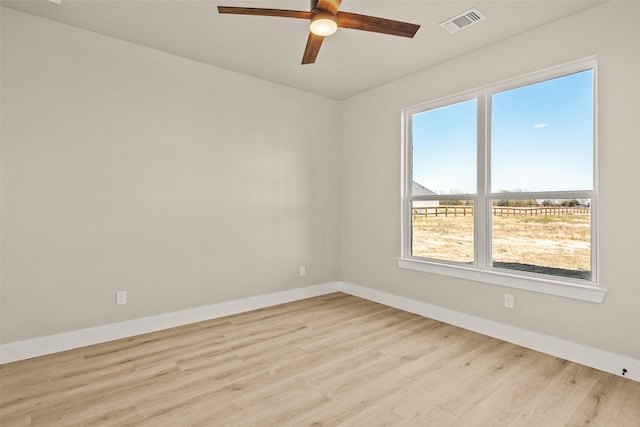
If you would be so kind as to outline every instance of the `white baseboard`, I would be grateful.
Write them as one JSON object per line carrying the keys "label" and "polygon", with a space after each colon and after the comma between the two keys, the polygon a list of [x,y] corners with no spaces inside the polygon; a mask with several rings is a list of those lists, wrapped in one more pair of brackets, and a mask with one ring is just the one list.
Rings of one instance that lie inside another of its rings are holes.
{"label": "white baseboard", "polygon": [[625,377],[640,382],[640,360],[616,354],[595,348],[496,322],[384,292],[344,282],[331,282],[323,284],[300,288],[237,300],[176,312],[122,322],[7,344],[0,345],[0,363],[7,363],[142,334],[267,307],[339,291],[476,332],[620,376],[623,368],[628,369]]}
{"label": "white baseboard", "polygon": [[617,375],[621,376],[623,368],[627,370],[625,377],[640,382],[640,360],[635,359],[576,343],[481,318],[414,300],[356,285],[342,282],[338,285],[340,291],[362,298],[453,325],[564,359]]}
{"label": "white baseboard", "polygon": [[100,326],[17,342],[0,345],[0,363],[8,363],[100,343],[106,342],[202,321],[226,316],[326,294],[338,291],[338,282],[328,283],[225,302],[181,311]]}

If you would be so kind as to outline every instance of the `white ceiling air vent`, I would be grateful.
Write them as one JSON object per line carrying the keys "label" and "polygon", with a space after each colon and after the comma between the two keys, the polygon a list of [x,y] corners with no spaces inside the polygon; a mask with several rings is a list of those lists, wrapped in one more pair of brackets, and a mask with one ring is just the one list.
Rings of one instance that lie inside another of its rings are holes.
{"label": "white ceiling air vent", "polygon": [[486,18],[481,12],[474,8],[464,13],[449,19],[438,24],[450,33],[454,33],[471,25],[486,19]]}

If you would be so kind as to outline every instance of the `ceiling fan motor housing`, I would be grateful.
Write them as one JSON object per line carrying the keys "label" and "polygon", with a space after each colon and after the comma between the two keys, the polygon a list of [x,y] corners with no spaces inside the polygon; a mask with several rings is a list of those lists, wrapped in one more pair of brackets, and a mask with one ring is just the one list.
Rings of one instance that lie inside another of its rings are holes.
{"label": "ceiling fan motor housing", "polygon": [[315,34],[321,36],[327,36],[333,34],[338,29],[337,20],[336,16],[328,12],[321,10],[317,11],[314,11],[314,15],[311,19],[310,26],[310,30]]}

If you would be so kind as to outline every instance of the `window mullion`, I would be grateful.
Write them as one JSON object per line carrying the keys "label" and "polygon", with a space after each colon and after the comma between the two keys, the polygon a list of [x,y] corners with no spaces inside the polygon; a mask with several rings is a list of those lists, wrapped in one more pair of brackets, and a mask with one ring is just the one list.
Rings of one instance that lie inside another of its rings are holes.
{"label": "window mullion", "polygon": [[477,102],[478,107],[477,116],[477,194],[475,202],[476,207],[475,212],[475,245],[476,265],[480,267],[488,267],[490,262],[490,228],[488,222],[490,218],[487,197],[489,185],[489,178],[490,162],[488,146],[488,100],[486,94],[482,93],[478,95]]}

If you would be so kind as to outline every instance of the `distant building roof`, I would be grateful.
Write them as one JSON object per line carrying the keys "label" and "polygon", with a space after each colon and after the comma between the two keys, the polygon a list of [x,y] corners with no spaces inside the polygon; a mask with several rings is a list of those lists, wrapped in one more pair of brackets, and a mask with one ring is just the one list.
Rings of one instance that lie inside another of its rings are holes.
{"label": "distant building roof", "polygon": [[415,195],[435,195],[438,194],[429,189],[414,181],[413,182],[413,189],[412,194]]}

